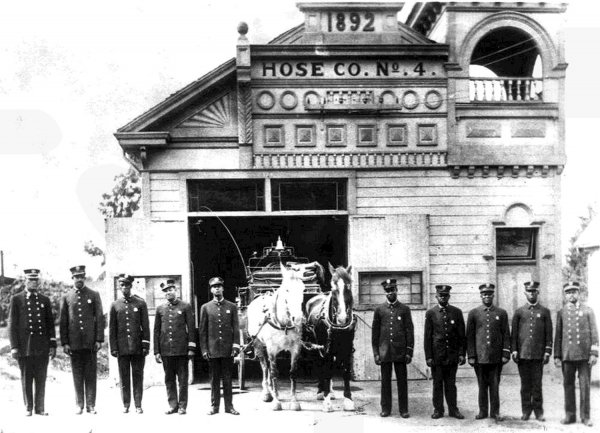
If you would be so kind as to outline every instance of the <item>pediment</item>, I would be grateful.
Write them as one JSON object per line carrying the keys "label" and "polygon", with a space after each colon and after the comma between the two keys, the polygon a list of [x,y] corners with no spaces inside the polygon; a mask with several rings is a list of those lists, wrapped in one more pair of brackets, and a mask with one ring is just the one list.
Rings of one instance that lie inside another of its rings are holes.
{"label": "pediment", "polygon": [[227,94],[203,108],[179,124],[176,128],[190,128],[213,129],[220,129],[229,128],[232,126],[233,122],[231,94]]}

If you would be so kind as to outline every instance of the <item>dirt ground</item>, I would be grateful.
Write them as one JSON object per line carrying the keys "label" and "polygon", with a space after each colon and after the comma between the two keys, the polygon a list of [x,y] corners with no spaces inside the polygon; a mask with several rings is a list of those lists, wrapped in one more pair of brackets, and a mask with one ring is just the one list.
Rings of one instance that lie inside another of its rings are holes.
{"label": "dirt ground", "polygon": [[[122,414],[119,390],[110,379],[100,379],[98,383],[97,415],[73,415],[74,394],[70,372],[49,370],[46,397],[46,409],[51,415],[47,417],[24,417],[18,369],[7,361],[8,354],[0,356],[0,393],[2,397],[0,408],[0,433],[45,431],[67,433],[111,432],[120,431],[175,431],[186,429],[209,431],[262,431],[267,425],[270,431],[299,432],[331,432],[358,433],[400,428],[406,431],[475,432],[485,428],[500,432],[524,430],[575,432],[594,431],[600,424],[600,387],[592,387],[592,419],[596,414],[598,425],[590,429],[579,424],[564,426],[558,423],[563,414],[563,396],[561,382],[548,374],[544,379],[546,422],[520,421],[519,377],[515,376],[503,376],[501,386],[501,412],[507,419],[499,424],[489,419],[477,421],[473,418],[477,412],[477,385],[474,378],[461,379],[458,385],[459,406],[466,418],[461,421],[446,417],[436,420],[431,419],[431,382],[425,380],[409,381],[409,407],[411,415],[409,419],[399,418],[396,406],[390,418],[379,418],[379,382],[353,382],[352,387],[356,408],[355,412],[342,412],[342,399],[334,400],[334,413],[322,413],[321,403],[315,400],[315,385],[306,380],[299,384],[299,399],[302,405],[302,412],[288,411],[289,389],[287,382],[283,382],[282,394],[285,410],[273,413],[269,405],[260,401],[260,384],[256,381],[250,381],[247,391],[234,393],[234,405],[242,414],[237,417],[222,413],[214,416],[205,415],[210,405],[210,390],[207,383],[190,385],[188,415],[163,415],[167,405],[164,387],[154,386],[145,390],[143,404],[145,411],[144,415]],[[340,388],[336,385],[337,395],[341,396]]]}

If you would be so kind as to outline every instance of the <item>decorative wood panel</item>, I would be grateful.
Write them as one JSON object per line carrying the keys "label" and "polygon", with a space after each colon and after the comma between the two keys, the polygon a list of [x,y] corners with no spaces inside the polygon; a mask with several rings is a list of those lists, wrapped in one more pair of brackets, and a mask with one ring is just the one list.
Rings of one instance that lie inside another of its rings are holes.
{"label": "decorative wood panel", "polygon": [[446,166],[446,152],[411,152],[393,153],[282,153],[254,154],[254,168],[324,168],[341,167],[354,168],[383,167],[411,167]]}
{"label": "decorative wood panel", "polygon": [[222,128],[229,127],[232,123],[230,95],[226,95],[206,107],[201,111],[195,114],[191,117],[187,119],[178,126],[181,128]]}

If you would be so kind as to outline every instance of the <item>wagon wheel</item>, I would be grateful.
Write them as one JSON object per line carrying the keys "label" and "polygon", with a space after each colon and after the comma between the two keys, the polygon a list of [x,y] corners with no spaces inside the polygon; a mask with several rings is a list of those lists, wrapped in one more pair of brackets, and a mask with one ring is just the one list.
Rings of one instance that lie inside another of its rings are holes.
{"label": "wagon wheel", "polygon": [[245,388],[245,359],[246,355],[245,355],[244,351],[240,351],[237,361],[238,361],[238,387],[239,391],[243,391]]}

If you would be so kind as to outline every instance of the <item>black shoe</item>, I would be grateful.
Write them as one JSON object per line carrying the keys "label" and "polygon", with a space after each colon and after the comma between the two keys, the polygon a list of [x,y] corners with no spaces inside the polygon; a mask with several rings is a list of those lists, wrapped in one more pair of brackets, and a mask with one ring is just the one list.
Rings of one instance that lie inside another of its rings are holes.
{"label": "black shoe", "polygon": [[36,416],[37,415],[44,416],[48,416],[49,414],[47,412],[43,411],[35,411]]}
{"label": "black shoe", "polygon": [[233,408],[226,409],[225,412],[233,415],[237,415],[241,414],[237,411],[232,407]]}
{"label": "black shoe", "polygon": [[129,407],[124,407],[123,409],[123,413],[129,413]]}
{"label": "black shoe", "polygon": [[495,415],[491,415],[491,418],[495,419],[497,422],[501,422],[504,421],[504,417],[498,414],[493,414]]}
{"label": "black shoe", "polygon": [[593,426],[593,422],[589,419],[585,418],[587,419],[582,419],[582,423],[586,426],[588,427],[592,427]]}
{"label": "black shoe", "polygon": [[545,420],[545,416],[544,418],[543,412],[538,412],[534,414],[537,421],[544,422]]}
{"label": "black shoe", "polygon": [[182,408],[179,408],[178,411],[179,415],[185,415],[186,413],[186,409]]}
{"label": "black shoe", "polygon": [[487,418],[489,416],[486,413],[480,412],[475,416],[476,421],[477,420],[479,420]]}
{"label": "black shoe", "polygon": [[411,415],[407,412],[401,412],[400,415],[402,418],[409,418],[410,416]]}
{"label": "black shoe", "polygon": [[530,418],[530,414],[526,413],[523,413],[521,417],[521,420],[524,421],[528,421]]}
{"label": "black shoe", "polygon": [[449,413],[449,416],[458,419],[464,419],[464,416],[458,409],[454,411]]}
{"label": "black shoe", "polygon": [[87,408],[87,413],[94,415],[97,414],[97,413],[94,406],[91,406]]}
{"label": "black shoe", "polygon": [[570,418],[566,417],[562,419],[561,418],[560,423],[564,425],[569,424],[575,423],[575,419],[574,418]]}
{"label": "black shoe", "polygon": [[219,409],[213,407],[207,414],[207,415],[211,415],[218,414],[219,413]]}
{"label": "black shoe", "polygon": [[173,414],[178,412],[178,408],[170,408],[164,413],[168,415]]}
{"label": "black shoe", "polygon": [[143,414],[143,409],[140,407],[136,407],[136,413],[139,414]]}
{"label": "black shoe", "polygon": [[434,411],[434,412],[431,416],[432,419],[438,419],[443,417],[443,413],[436,411]]}
{"label": "black shoe", "polygon": [[390,414],[391,413],[387,411],[383,411],[380,413],[380,417],[388,417]]}

